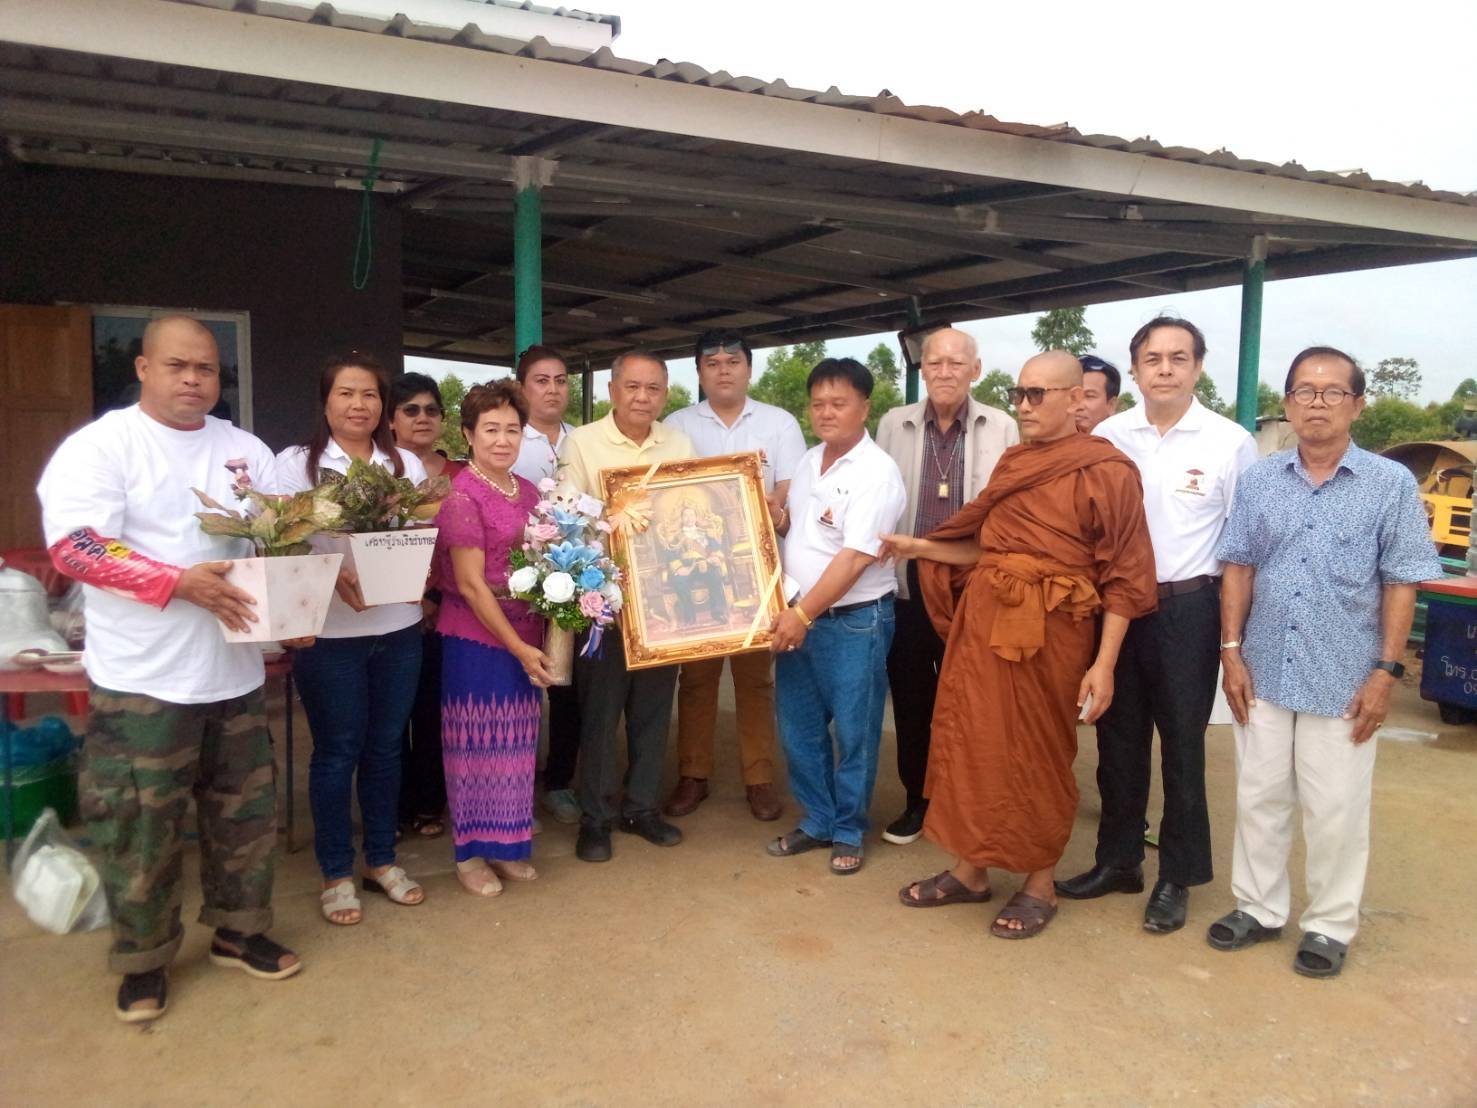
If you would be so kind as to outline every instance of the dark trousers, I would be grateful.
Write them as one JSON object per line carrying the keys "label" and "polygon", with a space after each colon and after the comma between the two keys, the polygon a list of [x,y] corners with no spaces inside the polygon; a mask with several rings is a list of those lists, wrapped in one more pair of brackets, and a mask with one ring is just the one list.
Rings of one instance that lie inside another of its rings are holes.
{"label": "dark trousers", "polygon": [[893,703],[898,775],[906,791],[908,806],[923,802],[933,714],[944,647],[928,616],[919,585],[915,563],[910,561],[907,566],[909,599],[897,598],[895,602],[896,628],[894,640],[887,658],[887,676]]}
{"label": "dark trousers", "polygon": [[580,748],[580,712],[578,695],[573,684],[548,687],[549,727],[548,749],[543,775],[544,792],[567,790],[572,785]]}
{"label": "dark trousers", "polygon": [[418,819],[439,819],[446,808],[447,796],[441,745],[441,694],[442,640],[438,632],[423,632],[421,669],[410,720],[402,739],[402,771],[399,798],[399,816],[402,824]]}
{"label": "dark trousers", "polygon": [[1204,734],[1213,707],[1219,660],[1219,588],[1209,585],[1189,594],[1159,599],[1159,611],[1131,622],[1116,665],[1114,701],[1097,724],[1099,755],[1097,778],[1102,804],[1096,855],[1098,865],[1127,868],[1141,864],[1144,857],[1144,823],[1150,785],[1153,732],[1159,730],[1164,801],[1159,840],[1159,878],[1184,886],[1202,885],[1212,880],[1211,844],[1205,786]]}
{"label": "dark trousers", "polygon": [[[607,828],[617,815],[617,803],[621,814],[630,817],[657,812],[678,669],[676,665],[632,671],[626,669],[622,638],[617,627],[604,635],[599,657],[575,656],[574,685],[580,709],[579,796],[583,823]],[[624,778],[623,798],[616,733],[623,713],[625,717],[628,768]]]}

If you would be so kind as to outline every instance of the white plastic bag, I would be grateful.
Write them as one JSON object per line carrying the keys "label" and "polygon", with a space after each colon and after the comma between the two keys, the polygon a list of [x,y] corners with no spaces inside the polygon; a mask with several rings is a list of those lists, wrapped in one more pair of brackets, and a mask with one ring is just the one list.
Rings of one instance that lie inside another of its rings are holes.
{"label": "white plastic bag", "polygon": [[107,924],[109,916],[105,897],[96,868],[73,844],[62,828],[54,810],[48,808],[38,818],[15,856],[12,873],[12,884],[15,897],[32,921],[45,930],[58,934],[91,931]]}

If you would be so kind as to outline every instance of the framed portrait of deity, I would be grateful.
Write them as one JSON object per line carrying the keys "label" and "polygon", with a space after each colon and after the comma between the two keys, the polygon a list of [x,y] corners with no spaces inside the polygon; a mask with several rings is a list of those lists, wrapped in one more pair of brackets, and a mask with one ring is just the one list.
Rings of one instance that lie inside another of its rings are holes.
{"label": "framed portrait of deity", "polygon": [[769,648],[771,621],[785,608],[779,547],[765,497],[761,455],[754,452],[601,471],[604,498],[611,512],[625,512],[638,523],[612,534],[613,553],[624,572],[624,605],[619,619],[628,668],[643,669]]}

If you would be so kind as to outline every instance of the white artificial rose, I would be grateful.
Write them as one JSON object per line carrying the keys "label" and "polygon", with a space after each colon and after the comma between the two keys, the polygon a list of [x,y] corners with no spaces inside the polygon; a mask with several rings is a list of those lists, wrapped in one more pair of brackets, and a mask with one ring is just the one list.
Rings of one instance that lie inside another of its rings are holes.
{"label": "white artificial rose", "polygon": [[620,588],[612,582],[607,581],[599,590],[600,594],[604,597],[612,612],[616,613],[620,612],[623,604],[623,598]]}
{"label": "white artificial rose", "polygon": [[538,573],[536,568],[531,566],[524,566],[513,572],[508,579],[508,588],[511,593],[528,593],[535,587],[538,581]]}
{"label": "white artificial rose", "polygon": [[552,603],[562,603],[572,599],[575,592],[575,583],[571,575],[565,572],[557,571],[545,578],[543,584],[543,592],[545,599]]}

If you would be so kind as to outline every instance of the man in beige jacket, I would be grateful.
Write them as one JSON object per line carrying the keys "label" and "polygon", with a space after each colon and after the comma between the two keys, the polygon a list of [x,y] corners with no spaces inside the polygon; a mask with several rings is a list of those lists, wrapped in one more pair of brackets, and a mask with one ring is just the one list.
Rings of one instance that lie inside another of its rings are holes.
{"label": "man in beige jacket", "polygon": [[[914,535],[927,535],[980,493],[1003,451],[1020,441],[1018,427],[1009,414],[974,400],[968,391],[982,371],[974,338],[960,330],[945,328],[929,333],[922,347],[921,374],[927,399],[888,411],[879,422],[876,441],[900,468],[909,500],[899,529]],[[932,715],[944,646],[929,620],[917,582],[915,562],[909,560],[897,564],[896,630],[887,665],[895,721],[898,773],[906,791],[906,810],[883,831],[883,839],[903,846],[920,838],[927,805],[924,790]]]}

